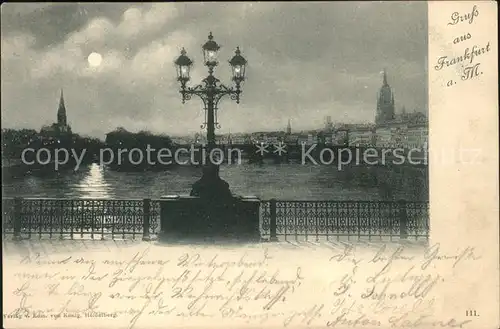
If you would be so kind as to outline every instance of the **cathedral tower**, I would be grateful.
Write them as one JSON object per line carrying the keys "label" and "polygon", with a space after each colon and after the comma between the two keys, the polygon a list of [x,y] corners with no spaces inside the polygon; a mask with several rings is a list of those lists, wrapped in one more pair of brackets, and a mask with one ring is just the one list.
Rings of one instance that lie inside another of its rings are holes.
{"label": "cathedral tower", "polygon": [[387,75],[384,69],[383,76],[383,84],[377,96],[377,101],[376,124],[381,124],[389,122],[395,119],[395,108],[394,95],[387,81]]}

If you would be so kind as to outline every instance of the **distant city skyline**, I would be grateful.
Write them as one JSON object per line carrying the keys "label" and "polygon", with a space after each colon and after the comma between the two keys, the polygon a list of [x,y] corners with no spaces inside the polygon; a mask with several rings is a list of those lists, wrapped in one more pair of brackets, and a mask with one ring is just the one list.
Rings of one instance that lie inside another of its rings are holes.
{"label": "distant city skyline", "polygon": [[143,130],[175,136],[186,136],[199,132],[204,117],[201,101],[194,98],[185,105],[181,104],[173,61],[183,46],[195,63],[191,84],[199,83],[206,72],[202,64],[201,46],[211,30],[222,47],[216,74],[226,85],[230,84],[230,71],[227,61],[238,45],[249,62],[240,106],[228,101],[221,101],[218,118],[222,127],[216,134],[285,130],[290,118],[293,131],[316,129],[324,126],[325,117],[329,116],[333,122],[366,123],[375,121],[377,94],[382,84],[382,71],[386,69],[389,84],[394,92],[396,114],[404,106],[407,111],[419,110],[427,115],[427,4],[418,2],[377,3],[373,2],[331,2],[312,5],[305,3],[254,3],[214,4],[194,3],[114,4],[110,3],[92,4],[3,4],[2,9],[2,97],[1,104],[2,128],[40,128],[55,122],[61,87],[64,91],[68,122],[75,133],[103,138],[104,134],[119,126],[133,132]]}

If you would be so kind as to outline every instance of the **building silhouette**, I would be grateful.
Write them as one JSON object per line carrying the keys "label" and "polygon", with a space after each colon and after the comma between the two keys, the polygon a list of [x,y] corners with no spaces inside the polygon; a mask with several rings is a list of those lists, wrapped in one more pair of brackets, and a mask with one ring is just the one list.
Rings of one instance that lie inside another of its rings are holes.
{"label": "building silhouette", "polygon": [[288,122],[286,130],[286,134],[289,135],[291,134],[291,122],[289,118],[288,121]]}
{"label": "building silhouette", "polygon": [[377,96],[377,104],[376,117],[375,121],[377,125],[387,123],[393,121],[395,118],[395,107],[394,94],[391,88],[388,83],[387,78],[387,74],[384,69],[383,76],[383,83]]}

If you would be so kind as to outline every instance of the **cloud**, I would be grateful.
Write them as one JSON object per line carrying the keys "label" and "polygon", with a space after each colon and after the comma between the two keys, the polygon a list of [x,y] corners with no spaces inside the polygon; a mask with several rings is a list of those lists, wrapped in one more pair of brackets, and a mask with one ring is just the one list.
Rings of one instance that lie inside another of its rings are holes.
{"label": "cloud", "polygon": [[31,48],[35,41],[34,36],[22,33],[19,33],[11,36],[1,38],[1,71],[2,93],[7,86],[14,85],[18,86],[24,82],[30,80],[30,67],[37,59],[38,54],[34,51]]}
{"label": "cloud", "polygon": [[136,37],[145,33],[151,33],[160,30],[165,24],[178,15],[178,11],[174,4],[153,3],[151,8],[148,10],[144,10],[134,7],[129,8],[124,12],[122,21],[119,25],[117,31],[119,35],[126,37]]}
{"label": "cloud", "polygon": [[86,44],[90,44],[94,45],[103,44],[111,35],[115,28],[110,20],[103,18],[96,18],[91,21],[85,28],[70,35],[65,43],[65,47],[80,47]]}
{"label": "cloud", "polygon": [[47,3],[31,3],[27,6],[26,4],[18,3],[5,3],[3,4],[2,5],[2,13],[7,13],[13,16],[26,16],[33,13],[34,12],[42,11],[47,8],[51,6],[53,4]]}
{"label": "cloud", "polygon": [[[238,45],[249,62],[240,106],[225,98],[221,103],[219,117],[224,130],[238,131],[283,129],[289,117],[293,119],[294,129],[315,127],[322,124],[324,116],[331,115],[333,120],[373,121],[376,103],[376,94],[381,84],[380,70],[387,67],[390,85],[395,88],[397,105],[426,110],[427,94],[426,58],[427,54],[426,5],[417,3],[382,3],[336,2],[311,5],[307,3],[186,3],[54,5],[37,10],[22,7],[2,13],[2,126],[39,128],[41,123],[55,120],[60,87],[64,87],[69,119],[75,132],[101,134],[120,125],[130,130],[147,128],[154,131],[175,134],[197,131],[204,119],[202,102],[194,98],[185,105],[181,104],[173,62],[183,46],[195,63],[192,73],[191,85],[201,82],[208,70],[203,66],[201,48],[210,30],[221,45],[220,62],[215,73],[223,83],[231,86],[229,60]],[[89,67],[87,57],[92,52],[98,52],[104,57],[100,67]],[[15,19],[18,12],[29,18],[22,24]]]}
{"label": "cloud", "polygon": [[[32,77],[36,79],[41,78],[48,78],[52,75],[62,72],[74,72],[88,77],[92,74],[120,70],[131,66],[132,72],[138,74],[138,77],[156,73],[158,65],[163,66],[161,57],[165,56],[162,61],[168,60],[172,61],[174,57],[174,46],[170,42],[190,41],[190,34],[179,32],[172,32],[169,38],[162,40],[154,40],[147,46],[139,50],[138,54],[128,63],[124,55],[120,53],[119,47],[131,42],[131,38],[140,36],[145,38],[149,34],[157,31],[178,14],[177,9],[172,5],[153,4],[148,10],[135,7],[131,7],[124,12],[120,23],[116,24],[106,17],[97,17],[92,19],[80,29],[69,34],[62,43],[45,52],[37,53],[37,59],[32,69]],[[101,68],[90,70],[87,66],[85,60],[92,51],[96,51],[102,53],[104,60]],[[24,52],[34,45],[32,36],[29,43],[25,43],[17,46],[22,48],[19,52]],[[19,43],[16,37],[10,39]]]}
{"label": "cloud", "polygon": [[194,43],[194,39],[192,35],[184,31],[176,31],[162,39],[153,41],[147,46],[140,50],[131,61],[130,65],[131,73],[134,78],[141,79],[142,82],[148,82],[157,81],[163,77],[168,77],[170,80],[175,74],[175,68],[173,63],[180,53],[180,45],[184,45],[189,48]]}
{"label": "cloud", "polygon": [[13,60],[20,58],[24,58],[28,55],[27,52],[34,43],[35,39],[32,35],[24,34],[17,34],[17,35],[4,38],[2,36],[1,43],[1,57],[2,61],[6,61]]}

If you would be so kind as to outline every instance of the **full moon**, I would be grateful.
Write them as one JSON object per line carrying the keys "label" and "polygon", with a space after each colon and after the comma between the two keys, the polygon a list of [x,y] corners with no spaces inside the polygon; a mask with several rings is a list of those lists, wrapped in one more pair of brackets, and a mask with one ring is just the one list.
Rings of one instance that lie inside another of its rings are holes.
{"label": "full moon", "polygon": [[93,52],[88,56],[88,58],[87,59],[90,66],[94,67],[98,67],[101,63],[102,61],[102,57],[99,53]]}

